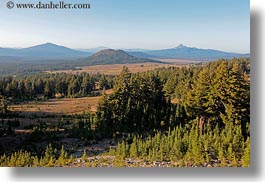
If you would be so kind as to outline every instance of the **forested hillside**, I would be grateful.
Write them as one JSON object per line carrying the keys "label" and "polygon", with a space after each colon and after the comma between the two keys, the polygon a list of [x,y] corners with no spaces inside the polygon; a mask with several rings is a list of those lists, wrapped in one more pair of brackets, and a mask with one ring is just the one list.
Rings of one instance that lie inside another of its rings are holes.
{"label": "forested hillside", "polygon": [[[245,167],[250,166],[250,63],[248,58],[223,60],[205,64],[177,67],[163,68],[141,73],[131,73],[126,66],[116,78],[108,76],[83,74],[77,75],[60,74],[56,75],[37,75],[21,79],[4,78],[0,84],[1,103],[0,107],[1,115],[5,115],[7,111],[6,98],[11,97],[11,99],[28,97],[32,95],[44,94],[45,97],[52,98],[59,94],[65,97],[79,97],[86,96],[95,89],[95,83],[100,82],[100,91],[111,87],[114,93],[108,94],[103,92],[96,113],[90,113],[89,120],[80,120],[72,126],[62,132],[86,141],[85,146],[94,146],[87,141],[99,142],[108,139],[113,140],[117,145],[107,148],[100,154],[87,155],[85,151],[80,159],[75,158],[70,154],[72,150],[62,145],[54,148],[50,145],[46,147],[46,152],[39,153],[35,151],[21,151],[11,154],[6,154],[1,157],[0,162],[1,166],[75,166],[81,162],[83,166],[165,166],[180,167],[187,166],[191,167],[198,166],[210,167],[229,166]],[[20,92],[22,84],[25,92]],[[42,136],[47,130],[42,130]]]}
{"label": "forested hillside", "polygon": [[109,133],[111,126],[118,127],[115,132],[136,132],[135,128],[140,131],[146,131],[159,128],[186,124],[195,119],[202,119],[206,122],[216,125],[224,126],[228,122],[241,125],[243,133],[247,135],[247,126],[249,122],[249,99],[250,94],[249,73],[249,63],[247,59],[240,60],[236,59],[231,61],[220,61],[200,66],[191,66],[179,68],[170,68],[138,74],[131,74],[125,66],[121,73],[116,77],[113,94],[107,97],[103,97],[99,106],[99,121],[102,125],[106,124]]}

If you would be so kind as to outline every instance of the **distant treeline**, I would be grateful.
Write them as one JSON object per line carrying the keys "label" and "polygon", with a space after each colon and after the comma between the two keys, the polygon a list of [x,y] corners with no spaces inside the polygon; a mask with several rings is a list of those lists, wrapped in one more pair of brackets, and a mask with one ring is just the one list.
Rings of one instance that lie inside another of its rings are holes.
{"label": "distant treeline", "polygon": [[75,70],[77,66],[78,67],[87,66],[90,64],[86,60],[78,58],[59,58],[55,59],[43,58],[20,58],[0,57],[0,78],[6,77],[9,76],[17,76],[17,77],[33,75],[34,74],[38,74],[46,71],[67,70]]}
{"label": "distant treeline", "polygon": [[12,77],[6,77],[0,80],[0,94],[6,98],[10,97],[15,100],[22,99],[27,99],[25,100],[36,98],[42,96],[46,98],[65,97],[81,97],[93,95],[92,92],[96,90],[99,90],[112,88],[113,84],[113,76],[109,76],[98,74],[92,75],[87,73],[77,74],[69,74],[62,73],[58,74],[38,74],[30,76],[14,78]]}

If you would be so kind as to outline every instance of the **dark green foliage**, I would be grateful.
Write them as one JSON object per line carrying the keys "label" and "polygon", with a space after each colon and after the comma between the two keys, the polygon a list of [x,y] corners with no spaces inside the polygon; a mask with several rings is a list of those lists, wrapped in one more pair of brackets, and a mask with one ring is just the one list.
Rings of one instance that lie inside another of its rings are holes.
{"label": "dark green foliage", "polygon": [[79,138],[83,140],[83,141],[87,141],[95,138],[95,131],[91,128],[94,117],[93,116],[82,120],[81,119],[76,121],[71,125],[70,129],[67,130],[67,134],[68,133],[70,137]]}
{"label": "dark green foliage", "polygon": [[47,128],[47,124],[41,121],[39,123],[32,128],[32,132],[30,136],[30,140],[33,141],[42,141],[42,140],[46,133]]}
{"label": "dark green foliage", "polygon": [[200,66],[191,66],[179,68],[171,68],[158,70],[158,74],[164,83],[165,81],[164,89],[167,95],[169,95],[177,100],[176,107],[176,116],[175,120],[183,123],[204,116],[208,122],[212,123],[212,127],[217,124],[221,127],[227,122],[230,121],[240,126],[245,139],[249,134],[248,127],[250,119],[250,96],[249,59],[239,58],[241,59],[221,60]]}
{"label": "dark green foliage", "polygon": [[[220,166],[249,166],[249,142],[245,139],[249,137],[250,105],[249,106],[250,89],[248,59],[234,59],[230,61],[222,60],[204,65],[187,67],[162,69],[152,72],[134,75],[130,74],[125,67],[121,74],[116,78],[114,95],[119,95],[120,100],[105,96],[103,103],[104,107],[99,108],[99,112],[108,113],[107,117],[103,121],[107,128],[116,128],[122,120],[122,127],[130,126],[130,130],[121,130],[127,132],[135,132],[134,128],[129,122],[134,116],[138,116],[144,110],[137,110],[127,118],[124,113],[130,113],[134,106],[127,107],[127,101],[133,97],[135,92],[132,88],[137,87],[138,83],[133,81],[135,76],[139,81],[147,75],[158,74],[160,82],[165,83],[164,90],[168,96],[176,98],[177,102],[174,104],[167,103],[165,108],[170,108],[169,117],[162,116],[161,124],[165,120],[166,126],[179,126],[172,132],[176,135],[170,135],[171,131],[169,129],[168,134],[158,133],[152,138],[146,138],[142,144],[142,137],[134,138],[132,144],[122,142],[117,149],[117,155],[123,157],[140,157],[151,161],[156,160],[169,160],[191,162],[193,166],[202,166],[206,163],[220,163]],[[203,134],[199,134],[198,120],[201,116],[206,117],[204,125]],[[143,87],[136,92],[146,96],[141,101],[149,97],[144,94],[148,93]],[[148,124],[156,121],[146,119],[148,113],[143,112],[143,116]],[[122,146],[130,145],[129,149],[122,153]],[[122,118],[111,123],[116,118],[112,115]],[[145,85],[149,81],[145,81],[139,85]],[[116,106],[119,112],[114,115]],[[155,92],[151,92],[150,95],[155,95]],[[145,131],[149,129],[147,124]],[[161,126],[153,128],[161,129]],[[138,129],[142,125],[137,125]],[[124,156],[125,153],[129,154]]]}
{"label": "dark green foliage", "polygon": [[5,98],[6,97],[4,97],[0,95],[0,116],[4,116],[6,114],[7,110],[7,102]]}
{"label": "dark green foliage", "polygon": [[[92,75],[84,73],[78,75],[70,74],[61,74],[38,74],[33,76],[18,78],[7,77],[0,80],[0,95],[11,98],[15,101],[36,99],[40,99],[43,95],[46,98],[76,97],[93,96],[98,94],[94,91],[98,91],[100,88],[96,88],[99,83],[100,87],[106,89],[112,88],[113,84],[113,77],[104,75]],[[1,98],[0,107],[0,112],[3,104]]]}
{"label": "dark green foliage", "polygon": [[[106,76],[94,76],[86,74],[76,75],[50,75],[44,78],[34,78],[21,80],[10,78],[6,78],[1,81],[0,94],[6,97],[23,97],[41,93],[48,97],[55,97],[59,92],[62,97],[76,97],[83,96],[94,91],[96,86],[101,89],[113,88],[113,93],[109,95],[103,93],[96,114],[87,118],[78,118],[66,132],[72,137],[76,137],[86,141],[106,137],[115,138],[120,142],[116,149],[110,149],[108,154],[116,156],[113,162],[115,166],[124,166],[126,158],[138,159],[142,161],[170,161],[172,166],[250,166],[250,79],[249,74],[250,70],[249,59],[234,59],[230,60],[222,60],[205,64],[184,66],[177,68],[166,68],[135,74],[130,73],[128,68],[124,67],[120,75],[116,76],[115,81]],[[0,160],[2,166],[55,166],[65,166],[69,161],[63,147],[60,155],[56,155],[55,150],[48,146],[42,159],[25,152],[14,153],[10,156],[2,156]],[[34,138],[41,137],[45,131],[45,126],[34,127]],[[16,161],[15,157],[26,159],[21,161]],[[23,93],[17,92],[17,88],[23,89]],[[6,108],[2,102],[0,109]],[[85,154],[82,159],[86,161]],[[88,165],[97,166],[93,163]]]}
{"label": "dark green foliage", "polygon": [[162,90],[162,85],[160,82],[159,78],[151,74],[132,74],[129,72],[127,67],[124,67],[121,73],[116,77],[115,82],[114,89],[114,93],[108,96],[104,95],[99,104],[97,113],[98,119],[98,127],[99,131],[103,131],[103,134],[107,136],[111,136],[114,134],[120,133],[140,132],[149,131],[158,128],[164,127],[168,126],[168,119],[166,118],[168,110],[168,105],[165,97]]}

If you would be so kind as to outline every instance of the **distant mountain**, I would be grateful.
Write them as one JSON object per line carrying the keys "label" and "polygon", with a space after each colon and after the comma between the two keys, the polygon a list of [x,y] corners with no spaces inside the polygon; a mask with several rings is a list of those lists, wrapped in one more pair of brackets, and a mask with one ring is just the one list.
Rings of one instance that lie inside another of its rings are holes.
{"label": "distant mountain", "polygon": [[123,51],[128,52],[146,52],[151,50],[147,49],[135,48],[133,49],[122,49]]}
{"label": "distant mountain", "polygon": [[[119,63],[126,62],[146,62],[151,60],[149,59],[170,59],[168,58],[176,59],[180,59],[204,61],[211,61],[222,58],[229,59],[235,57],[249,57],[251,54],[244,54],[225,52],[217,50],[211,49],[201,49],[194,47],[188,47],[181,44],[175,48],[167,49],[156,50],[136,49],[126,49],[115,51],[111,49],[104,47],[99,47],[91,49],[76,50],[50,43],[38,45],[32,47],[17,49],[19,48],[0,48],[0,57],[2,57],[0,60],[4,60],[8,62],[8,60],[27,60],[31,59],[32,61],[37,60],[52,60],[61,58],[62,59],[73,59],[86,57],[90,56],[95,53],[91,58],[89,58],[91,62],[97,62],[101,63],[108,62],[115,62]],[[117,54],[110,53],[112,50]]]}
{"label": "distant mountain", "polygon": [[215,60],[221,58],[227,59],[237,57],[248,57],[251,55],[249,54],[243,54],[226,52],[210,49],[201,49],[194,47],[189,47],[185,46],[181,44],[175,48],[169,49],[157,50],[153,50],[144,52],[145,55],[149,55],[151,56],[146,58],[164,58],[183,59],[193,60],[208,61]]}
{"label": "distant mountain", "polygon": [[98,47],[87,49],[78,49],[81,51],[92,53],[96,53],[102,50],[109,49],[110,49],[110,48],[102,46],[99,47]]}
{"label": "distant mountain", "polygon": [[50,43],[45,43],[47,44],[43,44],[30,47],[26,48],[18,49],[4,48],[0,48],[0,56],[5,56],[24,57],[85,57],[92,54],[90,54],[86,52],[76,50]]}
{"label": "distant mountain", "polygon": [[127,52],[126,50],[127,53],[133,56],[141,58],[153,59],[157,59],[162,58],[160,56],[156,56],[148,54],[147,54],[144,52],[138,52],[140,51],[132,52]]}
{"label": "distant mountain", "polygon": [[11,48],[1,48],[0,46],[0,56],[15,56],[16,51],[20,50],[19,49]]}
{"label": "distant mountain", "polygon": [[91,65],[96,65],[115,64],[125,64],[136,63],[153,62],[158,63],[162,63],[162,62],[155,60],[143,58],[139,58],[131,55],[127,53],[124,51],[120,50],[106,49],[107,50],[102,50],[87,58],[88,63]]}
{"label": "distant mountain", "polygon": [[[102,50],[108,49],[112,49],[111,48],[103,46],[100,46],[98,47],[86,49],[78,49],[81,51],[93,53],[96,53]],[[133,49],[125,49],[121,48],[123,49],[119,49],[124,51],[127,52],[145,52],[150,50],[147,49],[141,49],[137,48]]]}

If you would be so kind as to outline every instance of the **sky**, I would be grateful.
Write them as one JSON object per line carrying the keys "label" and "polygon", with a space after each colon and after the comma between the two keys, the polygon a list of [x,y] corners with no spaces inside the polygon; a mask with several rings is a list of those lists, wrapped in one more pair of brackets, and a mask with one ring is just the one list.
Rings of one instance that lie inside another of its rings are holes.
{"label": "sky", "polygon": [[[183,44],[190,47],[207,48],[231,52],[244,53],[250,53],[250,13],[249,0],[64,0],[65,3],[90,3],[91,9],[64,10],[16,9],[8,9],[5,4],[10,0],[0,0],[0,47],[27,47],[49,42],[77,49],[86,49],[100,46],[104,46],[115,49],[124,48],[161,49],[175,47],[182,43]],[[43,3],[52,1],[57,4],[60,0],[13,0],[14,3],[37,3],[40,1]]]}

